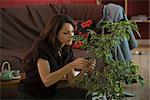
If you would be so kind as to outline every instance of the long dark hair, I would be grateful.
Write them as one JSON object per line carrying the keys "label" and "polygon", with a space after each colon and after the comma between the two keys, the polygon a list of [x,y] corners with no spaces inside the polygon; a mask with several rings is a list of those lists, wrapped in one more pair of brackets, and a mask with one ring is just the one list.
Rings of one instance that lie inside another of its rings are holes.
{"label": "long dark hair", "polygon": [[48,40],[49,43],[52,48],[54,49],[57,47],[55,47],[57,43],[59,43],[58,39],[57,38],[59,30],[61,30],[62,26],[63,28],[64,23],[68,23],[73,24],[71,25],[75,28],[74,22],[72,18],[70,16],[64,15],[55,15],[57,16],[53,16],[53,17],[48,23],[46,26],[46,27],[42,33],[40,35],[38,39],[39,40],[46,40],[44,39]]}
{"label": "long dark hair", "polygon": [[[65,22],[66,23],[70,23],[74,28],[75,30],[75,25],[73,20],[70,16],[64,15],[56,15],[52,17],[47,24],[43,31],[44,32],[41,32],[40,36],[36,39],[29,53],[24,57],[23,62],[31,62],[31,60],[34,60],[35,61],[37,57],[36,56],[38,55],[34,55],[34,51],[35,53],[34,49],[36,48],[36,43],[39,41],[43,40],[47,41],[49,46],[50,46],[51,50],[51,51],[54,55],[58,49],[58,48],[60,44],[60,43],[57,38],[59,32],[62,28]],[[64,50],[63,51],[67,52],[70,47],[71,46],[67,46],[63,47]]]}

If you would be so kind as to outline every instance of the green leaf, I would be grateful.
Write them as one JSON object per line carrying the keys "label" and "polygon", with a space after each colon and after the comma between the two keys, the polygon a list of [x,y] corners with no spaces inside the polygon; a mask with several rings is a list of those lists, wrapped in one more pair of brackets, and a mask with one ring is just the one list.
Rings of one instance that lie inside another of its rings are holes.
{"label": "green leaf", "polygon": [[129,28],[131,28],[133,30],[138,31],[138,29],[137,25],[128,21],[112,22],[107,21],[103,21],[101,24],[104,29],[106,34],[97,34],[93,31],[90,30],[88,31],[90,35],[90,39],[88,39],[88,43],[87,44],[87,40],[80,36],[79,35],[74,37],[75,39],[73,40],[77,41],[81,41],[86,44],[80,47],[83,48],[87,49],[89,57],[88,56],[89,60],[97,59],[97,60],[101,59],[103,61],[103,65],[96,65],[99,66],[104,66],[103,71],[95,70],[91,76],[87,75],[86,75],[78,81],[79,86],[83,88],[83,87],[89,90],[88,95],[94,93],[92,92],[97,92],[97,95],[106,95],[107,99],[109,96],[115,100],[121,100],[123,97],[123,83],[131,84],[134,82],[139,82],[143,87],[144,83],[144,79],[141,76],[137,74],[140,67],[131,61],[118,61],[114,60],[114,54],[113,52],[116,47],[116,46],[120,45],[122,41],[126,39],[129,40],[130,38],[129,32]]}

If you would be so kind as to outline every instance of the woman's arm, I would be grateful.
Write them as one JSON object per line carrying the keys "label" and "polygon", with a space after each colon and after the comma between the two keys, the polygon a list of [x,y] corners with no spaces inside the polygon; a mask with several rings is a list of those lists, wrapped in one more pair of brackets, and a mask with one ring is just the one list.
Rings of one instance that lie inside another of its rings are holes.
{"label": "woman's arm", "polygon": [[83,77],[85,73],[93,74],[92,73],[92,72],[95,66],[96,62],[96,60],[95,60],[89,64],[87,68],[84,68],[79,72],[80,73],[75,76],[74,73],[75,72],[74,69],[67,74],[67,76],[68,82],[71,87],[75,87],[77,84],[77,82],[76,81]]}
{"label": "woman's arm", "polygon": [[88,61],[82,58],[79,58],[72,62],[66,65],[60,69],[54,72],[51,72],[50,70],[50,66],[48,61],[41,58],[39,58],[37,62],[38,70],[42,81],[46,87],[48,87],[54,84],[60,80],[65,76],[63,75],[67,75],[71,70],[75,68],[79,68],[81,69],[86,65],[88,64]]}
{"label": "woman's arm", "polygon": [[83,77],[86,72],[88,72],[89,69],[85,68],[83,69],[79,72],[80,73],[75,76],[73,70],[71,71],[67,74],[67,78],[69,85],[69,86],[74,87],[78,86],[77,85],[77,80],[78,80]]}

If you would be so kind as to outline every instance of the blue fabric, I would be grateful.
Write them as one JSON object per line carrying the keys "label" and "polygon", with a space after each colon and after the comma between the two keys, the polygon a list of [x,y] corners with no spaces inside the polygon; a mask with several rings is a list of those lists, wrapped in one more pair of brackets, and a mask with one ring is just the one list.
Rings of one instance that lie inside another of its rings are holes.
{"label": "blue fabric", "polygon": [[[123,61],[130,61],[132,56],[131,53],[131,49],[136,48],[138,45],[132,30],[129,26],[130,39],[128,41],[126,38],[120,43],[122,44],[118,44],[114,49],[113,52],[114,60]],[[112,22],[116,22],[124,20],[128,21],[128,19],[124,11],[123,7],[119,6],[121,5],[112,4],[114,3],[110,3],[106,5],[105,4],[103,11],[103,18],[97,23],[96,27],[99,29],[101,29],[101,22],[105,20]],[[102,34],[105,34],[104,29],[102,29]]]}

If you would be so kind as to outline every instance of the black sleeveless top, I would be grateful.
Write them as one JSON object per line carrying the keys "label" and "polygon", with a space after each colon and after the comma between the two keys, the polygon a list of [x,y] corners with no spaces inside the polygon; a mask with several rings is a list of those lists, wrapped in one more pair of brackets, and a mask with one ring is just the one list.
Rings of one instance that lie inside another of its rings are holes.
{"label": "black sleeveless top", "polygon": [[59,69],[71,61],[72,61],[73,55],[73,53],[71,49],[67,49],[69,50],[67,51],[62,50],[61,55],[61,57],[57,51],[56,54],[53,54],[51,49],[47,41],[42,40],[35,43],[34,47],[33,52],[30,56],[30,60],[25,63],[26,79],[21,81],[20,84],[20,90],[23,92],[25,92],[37,98],[51,98],[53,94],[54,94],[56,89],[57,83],[49,87],[45,87],[40,77],[37,66],[37,59],[40,58],[47,60],[49,63],[51,72],[53,72]]}

